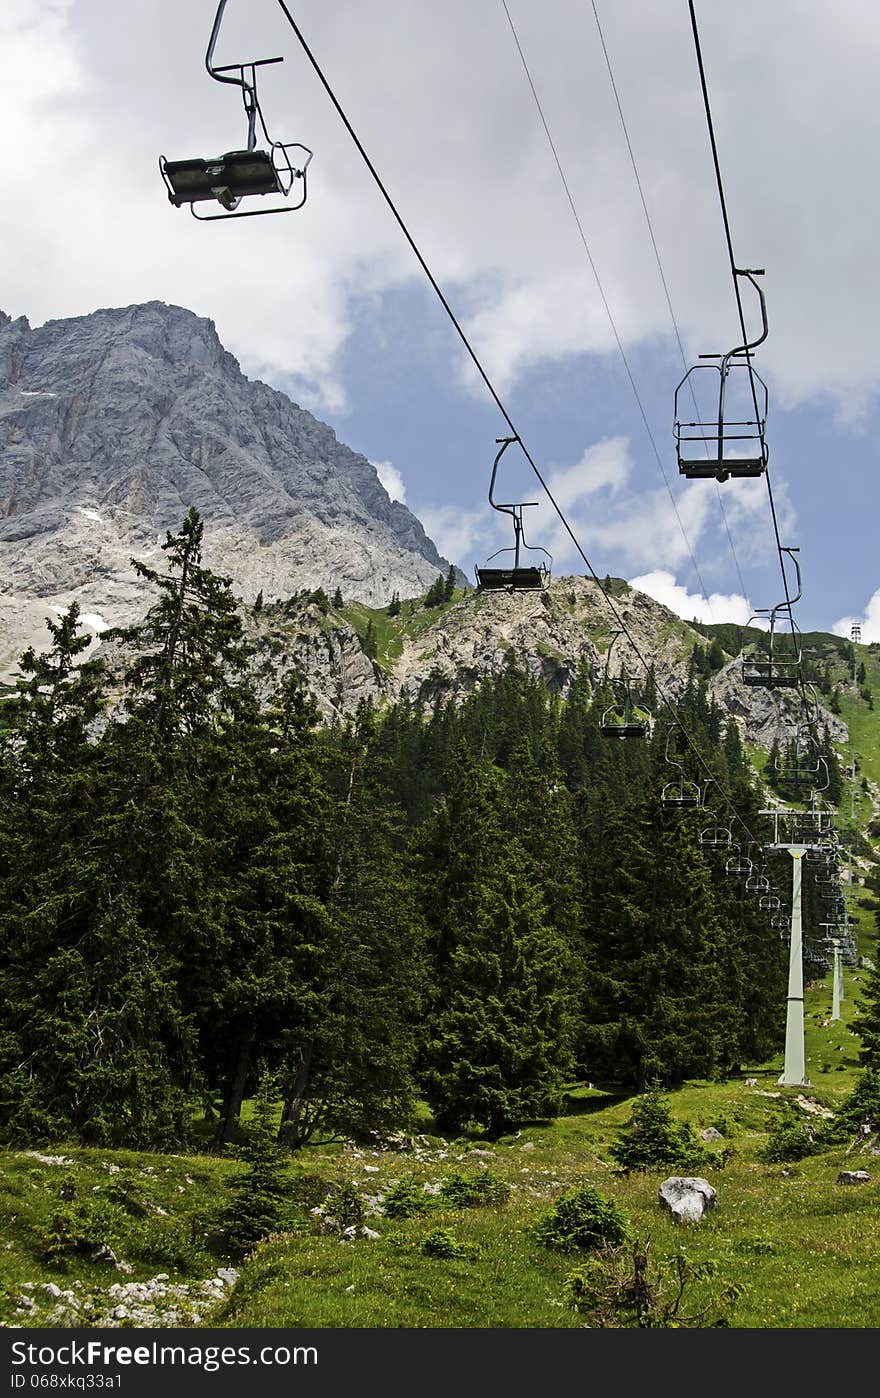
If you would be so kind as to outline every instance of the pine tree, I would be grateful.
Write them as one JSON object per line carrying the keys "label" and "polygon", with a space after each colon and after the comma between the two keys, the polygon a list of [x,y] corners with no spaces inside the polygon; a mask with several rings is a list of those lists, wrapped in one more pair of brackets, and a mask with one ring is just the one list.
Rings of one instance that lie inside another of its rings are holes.
{"label": "pine tree", "polygon": [[450,565],[444,586],[443,600],[447,603],[453,600],[456,587],[456,571],[454,565]]}
{"label": "pine tree", "polygon": [[261,1239],[281,1229],[289,1213],[289,1185],[286,1175],[287,1155],[276,1142],[271,1075],[264,1072],[260,1077],[255,1098],[253,1115],[235,1155],[248,1167],[234,1182],[231,1188],[231,1197],[222,1217],[223,1229],[228,1242],[238,1253],[245,1254]]}
{"label": "pine tree", "polygon": [[342,596],[341,588],[337,585],[332,598],[332,604],[333,608],[338,610],[343,608],[344,604],[343,594]]}
{"label": "pine tree", "polygon": [[571,1067],[570,958],[565,942],[548,923],[545,905],[529,874],[529,857],[515,839],[505,839],[498,820],[503,791],[491,771],[480,769],[464,746],[456,755],[447,806],[426,829],[423,846],[427,877],[424,887],[426,919],[433,930],[437,995],[429,1020],[422,1075],[425,1093],[441,1131],[459,1131],[472,1119],[495,1135],[531,1117],[553,1115],[559,1110],[562,1085]]}
{"label": "pine tree", "polygon": [[332,876],[324,900],[327,917],[327,938],[308,1013],[282,1035],[287,1070],[281,1138],[293,1148],[311,1139],[362,1138],[407,1124],[414,1107],[415,1026],[420,1022],[424,989],[424,937],[402,831],[402,817],[382,781],[385,766],[374,757],[374,715],[363,707],[327,754],[335,796],[330,808],[333,833]]}
{"label": "pine tree", "polygon": [[89,643],[77,630],[77,609],[73,605],[59,624],[49,623],[53,644],[46,656],[25,655],[19,695],[10,704],[17,725],[7,737],[2,789],[2,901],[0,929],[5,950],[0,973],[0,993],[9,1009],[0,1045],[0,1093],[6,1140],[78,1139],[92,1143],[150,1146],[178,1144],[185,1139],[187,1114],[184,1096],[190,1042],[173,979],[158,942],[120,871],[132,848],[121,849],[112,744],[93,733],[101,708],[101,667],[93,662],[75,663]]}

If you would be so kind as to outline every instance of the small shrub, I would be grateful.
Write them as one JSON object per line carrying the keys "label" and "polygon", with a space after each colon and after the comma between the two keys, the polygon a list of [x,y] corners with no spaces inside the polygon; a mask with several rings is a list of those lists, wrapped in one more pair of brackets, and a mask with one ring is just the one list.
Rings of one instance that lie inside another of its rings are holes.
{"label": "small shrub", "polygon": [[[871,1134],[880,1130],[880,1070],[867,1066],[857,1079],[852,1091],[841,1105],[834,1119],[823,1121],[817,1131],[817,1138],[824,1143],[832,1144]],[[842,1064],[837,1066],[838,1071],[844,1068]]]}
{"label": "small shrub", "polygon": [[288,1196],[292,1204],[299,1206],[307,1210],[322,1204],[327,1198],[333,1187],[330,1181],[318,1175],[303,1172],[294,1174],[289,1185]]}
{"label": "small shrub", "polygon": [[89,1253],[102,1244],[117,1246],[125,1218],[118,1207],[107,1201],[88,1199],[54,1211],[46,1220],[39,1244],[39,1254],[46,1261],[55,1265],[63,1265],[71,1258]]}
{"label": "small shrub", "polygon": [[452,1173],[441,1185],[440,1196],[445,1203],[455,1208],[471,1208],[506,1204],[510,1195],[510,1187],[488,1171],[482,1171],[476,1174],[467,1175],[457,1172]]}
{"label": "small shrub", "polygon": [[709,1156],[695,1135],[689,1123],[674,1123],[666,1098],[658,1088],[652,1087],[634,1101],[630,1121],[624,1135],[609,1148],[609,1153],[623,1170],[662,1168],[674,1168],[684,1171],[692,1171],[705,1164]]}
{"label": "small shrub", "polygon": [[350,1181],[346,1181],[336,1187],[325,1202],[325,1211],[337,1220],[342,1230],[351,1227],[359,1228],[363,1225],[365,1214],[363,1201],[355,1185]]}
{"label": "small shrub", "polygon": [[439,1227],[432,1230],[423,1241],[421,1251],[428,1256],[442,1258],[468,1258],[476,1256],[477,1250],[474,1246],[460,1243],[448,1229]]}
{"label": "small shrub", "polygon": [[[564,1299],[578,1312],[587,1316],[589,1323],[597,1328],[711,1328],[727,1326],[724,1310],[741,1292],[741,1288],[732,1282],[710,1289],[716,1271],[714,1262],[692,1263],[683,1249],[666,1261],[656,1263],[650,1253],[650,1237],[644,1241],[634,1240],[629,1248],[619,1247],[604,1249],[568,1274],[563,1285]],[[695,1285],[702,1287],[702,1305],[698,1310],[685,1309],[687,1292]]]}
{"label": "small shrub", "polygon": [[250,1168],[231,1185],[231,1198],[221,1214],[221,1225],[228,1243],[238,1252],[246,1252],[262,1238],[282,1228],[290,1209],[286,1176],[287,1154],[277,1143],[273,1109],[270,1098],[271,1086],[268,1078],[263,1078],[260,1083],[253,1116],[235,1153]]}
{"label": "small shrub", "polygon": [[771,1129],[766,1143],[761,1153],[761,1158],[770,1163],[780,1163],[797,1161],[814,1153],[817,1148],[811,1129],[804,1121],[797,1119],[789,1110],[781,1113]]}
{"label": "small shrub", "polygon": [[145,1218],[150,1211],[149,1200],[145,1194],[141,1180],[128,1170],[112,1178],[106,1186],[107,1197],[122,1208],[130,1217]]}
{"label": "small shrub", "polygon": [[385,1194],[383,1202],[383,1209],[386,1216],[393,1219],[408,1218],[425,1213],[428,1207],[427,1198],[424,1191],[414,1177],[410,1176],[394,1181]]}
{"label": "small shrub", "polygon": [[589,1250],[622,1244],[628,1236],[628,1220],[626,1214],[612,1201],[605,1198],[590,1185],[585,1184],[569,1191],[559,1197],[549,1211],[536,1224],[536,1235],[539,1242],[546,1246],[568,1251]]}

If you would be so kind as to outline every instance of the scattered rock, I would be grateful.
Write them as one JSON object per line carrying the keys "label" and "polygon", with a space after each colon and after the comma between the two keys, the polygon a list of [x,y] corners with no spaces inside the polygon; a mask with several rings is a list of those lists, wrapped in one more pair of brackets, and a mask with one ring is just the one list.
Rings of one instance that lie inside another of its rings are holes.
{"label": "scattered rock", "polygon": [[838,1175],[836,1183],[843,1185],[855,1185],[870,1183],[870,1176],[868,1172],[863,1170],[857,1171],[841,1171]]}
{"label": "scattered rock", "polygon": [[662,1204],[669,1208],[677,1222],[699,1222],[706,1210],[716,1207],[717,1197],[715,1189],[702,1177],[669,1177],[659,1186],[659,1197]]}
{"label": "scattered rock", "polygon": [[529,1152],[535,1150],[535,1146],[533,1142],[525,1142],[520,1148],[521,1152]]}
{"label": "scattered rock", "polygon": [[714,1127],[708,1127],[700,1132],[701,1139],[708,1142],[722,1140],[725,1138],[722,1133]]}
{"label": "scattered rock", "polygon": [[758,1079],[753,1077],[745,1079],[745,1087],[757,1087],[758,1083]]}
{"label": "scattered rock", "polygon": [[834,1119],[834,1112],[824,1107],[813,1099],[799,1093],[795,1100],[797,1104],[807,1113],[825,1119]]}

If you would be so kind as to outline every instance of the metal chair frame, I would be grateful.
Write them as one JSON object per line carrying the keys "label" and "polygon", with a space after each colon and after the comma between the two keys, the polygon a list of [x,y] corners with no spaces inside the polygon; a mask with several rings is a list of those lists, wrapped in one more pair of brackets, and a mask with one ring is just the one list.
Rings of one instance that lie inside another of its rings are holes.
{"label": "metal chair frame", "polygon": [[[747,279],[758,293],[763,329],[759,337],[723,354],[700,354],[699,359],[719,361],[711,364],[697,364],[688,369],[676,388],[674,400],[674,433],[680,474],[689,479],[714,479],[721,483],[730,478],[758,478],[766,471],[769,453],[765,439],[768,398],[766,385],[752,366],[753,351],[767,338],[768,326],[764,293],[755,278],[764,274],[762,269],[734,269],[735,276]],[[717,417],[711,421],[684,421],[679,411],[679,396],[686,384],[693,394],[692,375],[701,369],[717,372],[719,376]],[[730,372],[744,369],[748,372],[756,416],[737,420],[726,420],[726,395]],[[747,442],[750,452],[747,456],[725,455],[726,444]],[[689,455],[691,444],[702,444],[705,456]]]}
{"label": "metal chair frame", "polygon": [[[269,134],[257,94],[257,68],[283,62],[281,57],[215,66],[213,56],[227,0],[219,1],[205,59],[208,74],[216,81],[240,87],[247,120],[247,143],[244,150],[231,151],[215,158],[169,161],[164,155],[159,157],[159,168],[167,190],[169,200],[176,208],[188,204],[192,215],[200,221],[220,221],[226,219],[295,212],[305,204],[307,196],[306,171],[314,153],[299,142],[286,143],[273,140]],[[286,200],[297,179],[302,181],[301,197],[297,202],[257,209],[239,210],[241,199],[254,195],[278,195]],[[220,214],[199,214],[194,204],[210,200],[218,202],[227,212]],[[267,144],[265,149],[257,149],[257,121]],[[306,157],[295,163],[290,154],[296,150]]]}
{"label": "metal chair frame", "polygon": [[520,439],[514,436],[495,439],[500,448],[493,463],[488,496],[490,506],[498,512],[510,515],[513,522],[515,542],[513,547],[499,549],[487,559],[487,564],[503,553],[514,553],[513,568],[493,568],[474,566],[478,589],[511,591],[540,589],[546,587],[550,577],[550,568],[541,562],[537,567],[520,567],[520,549],[545,554],[552,564],[552,555],[540,546],[529,546],[525,538],[522,513],[524,508],[538,506],[537,501],[497,503],[493,497],[499,462],[507,447]]}

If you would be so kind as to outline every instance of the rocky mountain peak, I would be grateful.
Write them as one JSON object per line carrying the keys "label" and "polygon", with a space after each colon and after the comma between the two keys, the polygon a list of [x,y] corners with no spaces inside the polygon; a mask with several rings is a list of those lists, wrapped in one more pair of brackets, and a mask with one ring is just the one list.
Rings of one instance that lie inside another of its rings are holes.
{"label": "rocky mountain peak", "polygon": [[424,589],[449,567],[409,509],[389,497],[370,461],[338,440],[335,432],[281,392],[244,376],[235,357],[223,347],[213,322],[179,306],[156,301],[30,326],[25,318],[0,320],[0,671],[32,638],[34,619],[75,599],[83,611],[113,624],[135,619],[144,598],[130,567],[130,557],[150,557],[193,505],[205,521],[205,563],[234,580],[244,599],[286,597],[303,588],[341,588],[346,596],[374,606]]}

